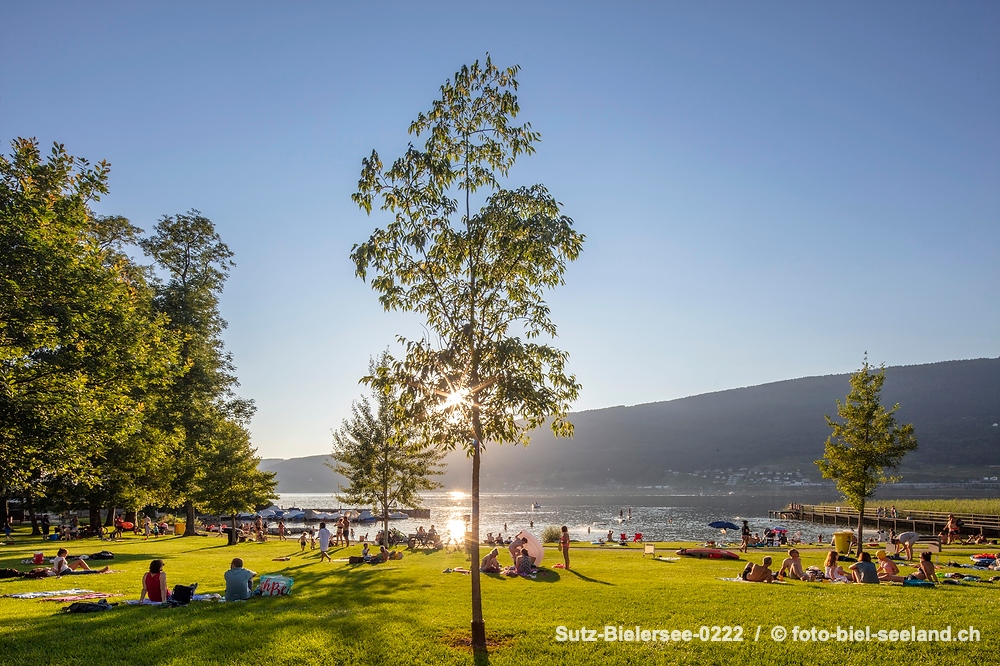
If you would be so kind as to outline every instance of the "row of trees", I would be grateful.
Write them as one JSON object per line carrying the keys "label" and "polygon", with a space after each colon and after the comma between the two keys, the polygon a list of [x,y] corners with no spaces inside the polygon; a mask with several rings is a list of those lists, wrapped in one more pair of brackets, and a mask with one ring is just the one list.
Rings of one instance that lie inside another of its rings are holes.
{"label": "row of trees", "polygon": [[[225,324],[218,312],[218,300],[233,257],[210,221],[196,211],[162,218],[148,238],[124,217],[95,215],[90,205],[106,193],[110,165],[73,157],[58,143],[44,159],[35,139],[16,139],[9,156],[0,156],[0,492],[6,498],[21,498],[29,507],[88,506],[92,525],[100,522],[100,508],[185,507],[188,533],[194,533],[194,510],[233,511],[269,500],[276,484],[270,475],[260,473],[247,426],[254,410],[252,402],[232,393],[238,385],[230,355],[224,349],[220,336]],[[134,261],[127,252],[138,246],[154,261],[152,267]]]}

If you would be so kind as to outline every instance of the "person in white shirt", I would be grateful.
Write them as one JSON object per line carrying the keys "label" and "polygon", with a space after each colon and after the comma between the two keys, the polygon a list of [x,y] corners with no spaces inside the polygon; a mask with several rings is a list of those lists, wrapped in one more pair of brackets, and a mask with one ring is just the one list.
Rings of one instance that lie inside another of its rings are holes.
{"label": "person in white shirt", "polygon": [[64,548],[58,550],[57,557],[53,560],[53,565],[49,572],[49,575],[60,576],[72,574],[105,573],[109,571],[110,567],[106,566],[102,569],[97,570],[91,569],[84,560],[78,559],[71,564],[67,562],[68,551]]}
{"label": "person in white shirt", "polygon": [[326,522],[321,522],[319,528],[318,534],[320,549],[320,557],[321,563],[323,560],[332,561],[328,552],[331,538],[331,532],[326,527]]}

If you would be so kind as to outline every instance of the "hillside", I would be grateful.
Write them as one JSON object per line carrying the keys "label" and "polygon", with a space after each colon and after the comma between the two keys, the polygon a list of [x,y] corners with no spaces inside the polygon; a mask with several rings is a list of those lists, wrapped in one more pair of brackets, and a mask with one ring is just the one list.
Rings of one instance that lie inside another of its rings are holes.
{"label": "hillside", "polygon": [[[843,400],[849,391],[848,374],[796,379],[655,403],[573,413],[576,436],[571,440],[556,440],[547,429],[535,432],[530,447],[492,446],[484,455],[483,484],[486,489],[553,488],[586,488],[646,485],[690,485],[702,477],[690,477],[695,470],[720,470],[730,478],[740,470],[800,471],[814,482],[820,478],[813,461],[821,457],[829,430],[823,415],[836,413],[836,400]],[[1000,461],[1000,409],[1000,359],[981,359],[887,368],[883,404],[899,403],[898,421],[914,424],[920,448],[907,457],[901,470],[906,481],[966,480],[1000,472],[989,467]],[[310,484],[327,477],[335,490],[332,471],[321,465],[323,456],[295,460],[267,462],[267,469],[278,469],[282,492],[312,491]],[[467,487],[468,463],[461,454],[452,454],[447,483]]]}

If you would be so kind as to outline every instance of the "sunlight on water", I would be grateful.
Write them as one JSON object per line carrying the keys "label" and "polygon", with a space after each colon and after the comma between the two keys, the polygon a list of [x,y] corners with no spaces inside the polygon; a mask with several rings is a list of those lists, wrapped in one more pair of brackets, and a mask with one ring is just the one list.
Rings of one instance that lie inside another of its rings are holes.
{"label": "sunlight on water", "polygon": [[447,494],[451,499],[458,500],[469,498],[471,496],[467,493],[462,491],[451,491]]}

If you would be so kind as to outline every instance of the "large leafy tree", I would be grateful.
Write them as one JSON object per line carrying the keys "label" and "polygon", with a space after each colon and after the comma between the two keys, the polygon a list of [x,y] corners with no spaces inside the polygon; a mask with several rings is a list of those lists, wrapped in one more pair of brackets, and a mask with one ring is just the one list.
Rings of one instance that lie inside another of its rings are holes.
{"label": "large leafy tree", "polygon": [[10,157],[0,157],[0,477],[4,493],[26,496],[31,500],[51,488],[99,486],[102,471],[108,467],[108,452],[134,438],[144,419],[144,393],[168,372],[174,347],[161,317],[152,314],[150,293],[142,268],[134,265],[121,248],[138,232],[123,218],[94,216],[89,205],[107,191],[106,182],[110,167],[103,162],[93,166],[56,144],[44,160],[34,139],[14,140]]}
{"label": "large leafy tree", "polygon": [[851,389],[844,402],[837,401],[839,422],[827,415],[826,420],[832,431],[825,444],[824,458],[816,461],[823,477],[833,479],[848,503],[859,512],[858,535],[859,552],[863,545],[863,516],[866,502],[874,497],[879,485],[899,479],[886,475],[886,469],[896,469],[907,452],[917,449],[917,444],[913,424],[897,425],[894,414],[901,407],[897,404],[887,411],[881,404],[881,391],[885,378],[884,364],[877,372],[869,363],[866,355],[862,368],[850,377]]}
{"label": "large leafy tree", "polygon": [[201,495],[203,481],[215,454],[215,435],[219,421],[229,418],[240,424],[248,422],[254,411],[253,402],[236,397],[233,390],[238,384],[231,356],[225,349],[221,336],[226,324],[219,312],[219,296],[232,265],[232,253],[217,233],[211,221],[194,209],[185,214],[161,217],[152,236],[141,241],[141,246],[153,259],[165,278],[157,281],[156,307],[169,318],[171,328],[181,336],[180,373],[159,402],[153,419],[158,429],[176,436],[178,447],[172,458],[172,490],[175,499],[183,502],[187,517],[186,535],[195,534],[196,499]]}
{"label": "large leafy tree", "polygon": [[[471,554],[478,563],[479,487],[482,454],[489,443],[528,442],[528,432],[548,420],[556,435],[571,435],[573,426],[564,419],[580,388],[574,376],[566,371],[567,354],[543,341],[557,333],[543,296],[545,290],[561,284],[568,263],[579,255],[584,240],[544,186],[504,187],[517,156],[531,154],[540,135],[527,124],[514,124],[519,111],[516,95],[518,66],[500,69],[488,59],[465,66],[441,87],[441,96],[409,126],[411,135],[426,138],[422,149],[413,146],[386,168],[375,151],[365,160],[354,201],[369,214],[375,205],[391,214],[389,223],[351,251],[360,278],[370,275],[384,309],[418,312],[425,320],[430,334],[423,340],[400,339],[406,354],[367,379],[377,388],[402,387],[401,402],[435,442],[447,448],[464,446],[472,460]],[[472,645],[485,649],[479,570],[474,565],[472,577]]]}
{"label": "large leafy tree", "polygon": [[197,505],[220,514],[229,513],[232,518],[232,528],[236,528],[236,515],[240,512],[265,505],[275,498],[277,483],[274,472],[264,472],[258,469],[260,459],[250,441],[250,434],[245,425],[232,418],[222,418],[213,427],[211,452],[204,458],[205,468],[195,499]]}
{"label": "large leafy tree", "polygon": [[[432,490],[441,486],[429,477],[441,474],[439,466],[444,453],[424,439],[400,408],[397,390],[375,390],[372,397],[374,404],[365,396],[352,405],[352,413],[333,434],[332,469],[350,480],[349,486],[341,491],[340,498],[346,502],[368,504],[383,520],[383,544],[388,546],[388,515],[393,506],[420,506],[419,491]],[[373,359],[370,364],[371,375],[376,374],[378,367]],[[386,352],[379,360],[384,365],[391,360]]]}

